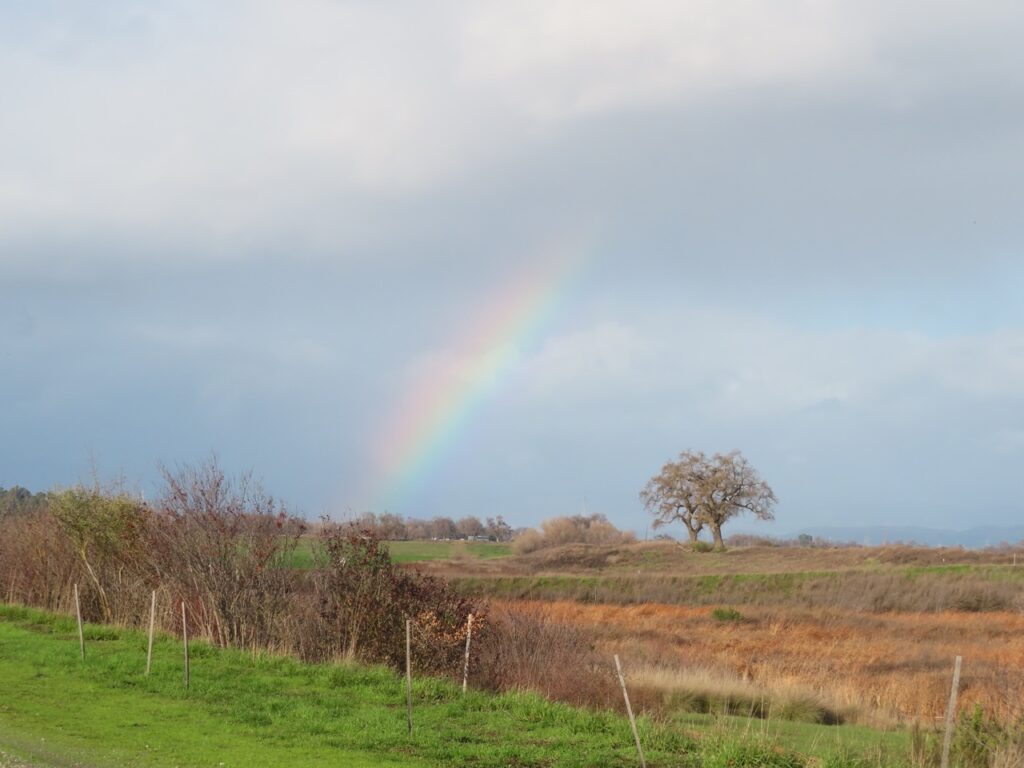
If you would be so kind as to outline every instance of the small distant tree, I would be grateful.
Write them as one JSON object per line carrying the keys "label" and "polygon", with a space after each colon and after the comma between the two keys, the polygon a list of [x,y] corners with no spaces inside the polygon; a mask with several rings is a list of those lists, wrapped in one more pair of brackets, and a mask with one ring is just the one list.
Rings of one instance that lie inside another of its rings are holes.
{"label": "small distant tree", "polygon": [[406,532],[409,539],[419,540],[431,538],[430,529],[430,522],[426,520],[410,518],[406,522]]}
{"label": "small distant tree", "polygon": [[28,514],[41,510],[46,509],[49,501],[49,494],[41,492],[34,494],[25,488],[16,485],[6,490],[0,485],[0,520],[6,517],[11,517],[21,514]]}
{"label": "small distant tree", "polygon": [[459,534],[469,538],[484,535],[484,525],[476,516],[467,516],[456,522],[456,528]]}
{"label": "small distant tree", "polygon": [[378,517],[377,522],[377,528],[378,536],[383,539],[392,541],[401,540],[408,538],[407,530],[405,520],[400,516],[396,514],[385,512]]}
{"label": "small distant tree", "polygon": [[701,531],[705,526],[712,532],[716,550],[724,550],[722,526],[730,519],[744,513],[750,513],[759,519],[774,520],[773,507],[777,500],[773,491],[738,450],[725,454],[717,453],[710,457],[699,451],[683,451],[677,461],[665,463],[660,473],[651,478],[639,495],[647,511],[655,515],[654,527],[658,528],[678,521],[684,524],[692,544],[696,544]]}
{"label": "small distant tree", "polygon": [[433,539],[448,539],[455,538],[457,534],[455,523],[451,518],[439,516],[434,518],[430,521],[430,533]]}
{"label": "small distant tree", "polygon": [[486,534],[492,537],[499,542],[505,542],[509,541],[513,538],[514,532],[510,525],[506,523],[502,516],[499,515],[494,518],[487,517],[486,522]]}

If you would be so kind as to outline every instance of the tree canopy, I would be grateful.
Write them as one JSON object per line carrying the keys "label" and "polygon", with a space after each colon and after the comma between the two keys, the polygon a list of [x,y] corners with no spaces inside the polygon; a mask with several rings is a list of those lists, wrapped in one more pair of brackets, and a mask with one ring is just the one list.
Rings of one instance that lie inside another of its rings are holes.
{"label": "tree canopy", "polygon": [[34,493],[23,487],[16,485],[11,488],[7,489],[0,486],[0,519],[5,517],[34,512],[46,508],[49,502],[49,494],[41,492]]}
{"label": "tree canopy", "polygon": [[739,451],[717,453],[710,457],[700,451],[683,451],[677,460],[667,462],[658,474],[652,477],[641,492],[640,497],[646,509],[655,516],[654,527],[658,528],[678,521],[684,524],[692,543],[697,543],[700,532],[706,527],[711,531],[717,549],[724,549],[721,527],[729,520],[741,514],[749,513],[762,520],[774,520],[773,509],[777,499],[773,491]]}

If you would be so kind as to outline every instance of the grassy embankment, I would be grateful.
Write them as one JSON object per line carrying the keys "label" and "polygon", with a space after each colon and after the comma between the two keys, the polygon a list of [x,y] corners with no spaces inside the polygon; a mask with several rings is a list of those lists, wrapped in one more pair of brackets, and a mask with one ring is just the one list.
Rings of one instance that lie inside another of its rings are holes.
{"label": "grassy embankment", "polygon": [[1024,569],[1005,566],[951,566],[921,567],[892,566],[878,570],[862,570],[692,575],[670,575],[644,572],[627,576],[621,573],[517,575],[449,575],[450,582],[467,595],[536,600],[575,600],[584,602],[625,604],[650,602],[679,605],[709,605],[730,604],[842,609],[861,611],[961,611],[974,612],[1014,610],[1020,606]]}
{"label": "grassy embankment", "polygon": [[519,556],[490,559],[423,563],[428,570],[445,576],[467,594],[513,599],[570,600],[598,603],[655,603],[683,605],[744,604],[836,609],[856,611],[1003,611],[1020,609],[1024,566],[1015,566],[1013,553],[903,547],[845,548],[754,547],[699,554],[671,544],[652,542],[613,547],[571,545]]}
{"label": "grassy embankment", "polygon": [[[628,726],[621,716],[572,709],[526,693],[495,695],[471,691],[465,698],[451,682],[431,678],[414,680],[416,726],[411,738],[406,731],[403,679],[388,669],[343,664],[308,665],[284,658],[216,649],[200,642],[193,645],[192,687],[182,688],[179,640],[162,635],[156,644],[153,675],[144,678],[145,636],[137,631],[87,625],[87,659],[79,661],[74,620],[23,608],[0,607],[0,677],[4,682],[0,713],[0,751],[20,755],[38,765],[144,766],[243,765],[317,766],[322,765],[627,766],[636,762]],[[800,766],[808,763],[807,754],[819,756],[828,765],[862,764],[865,754],[873,764],[903,763],[907,736],[859,728],[688,716],[659,725],[641,717],[640,728],[650,766]]]}

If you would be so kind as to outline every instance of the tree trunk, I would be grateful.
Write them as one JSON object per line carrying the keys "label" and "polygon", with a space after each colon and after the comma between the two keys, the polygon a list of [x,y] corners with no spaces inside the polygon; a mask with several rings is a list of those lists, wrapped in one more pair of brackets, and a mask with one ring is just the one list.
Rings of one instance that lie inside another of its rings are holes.
{"label": "tree trunk", "polygon": [[721,531],[721,526],[713,523],[710,527],[714,538],[714,547],[716,551],[724,551],[725,547]]}
{"label": "tree trunk", "polygon": [[691,544],[695,544],[698,542],[699,530],[701,529],[694,529],[687,525],[687,530],[689,535],[689,539]]}

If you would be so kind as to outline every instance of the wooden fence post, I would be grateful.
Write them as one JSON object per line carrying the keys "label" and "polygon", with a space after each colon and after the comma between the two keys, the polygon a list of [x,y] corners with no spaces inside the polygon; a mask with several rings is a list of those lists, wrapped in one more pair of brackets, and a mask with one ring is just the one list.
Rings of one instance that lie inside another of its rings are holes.
{"label": "wooden fence post", "polygon": [[641,768],[646,768],[646,764],[642,749],[634,715],[631,706],[618,655],[616,654],[614,658],[616,669],[624,697],[626,707],[629,718],[632,731],[640,759]]}
{"label": "wooden fence post", "polygon": [[188,690],[190,681],[189,652],[185,603],[182,599],[181,609],[182,613],[183,647],[184,653],[184,686]]}
{"label": "wooden fence post", "polygon": [[413,727],[412,712],[412,690],[411,667],[411,620],[407,618],[406,625],[406,661],[407,707],[408,732],[411,736]]}
{"label": "wooden fence post", "polygon": [[76,582],[74,585],[74,596],[76,611],[77,622],[80,645],[80,655],[83,662],[85,658],[85,652],[84,635],[82,618],[80,604],[78,585]]}
{"label": "wooden fence post", "polygon": [[958,655],[955,658],[954,670],[951,691],[946,714],[945,723],[945,730],[941,760],[941,768],[948,768],[949,764],[949,758],[958,692],[960,678],[962,657]]}
{"label": "wooden fence post", "polygon": [[465,694],[467,690],[468,680],[468,673],[470,657],[471,633],[472,633],[473,615],[469,613],[467,624],[467,633],[464,663],[464,673],[462,689],[463,694]]}
{"label": "wooden fence post", "polygon": [[156,591],[153,589],[151,597],[151,613],[149,625],[147,656],[146,670],[145,673],[147,677],[150,673],[154,638],[155,618],[156,596]]}

